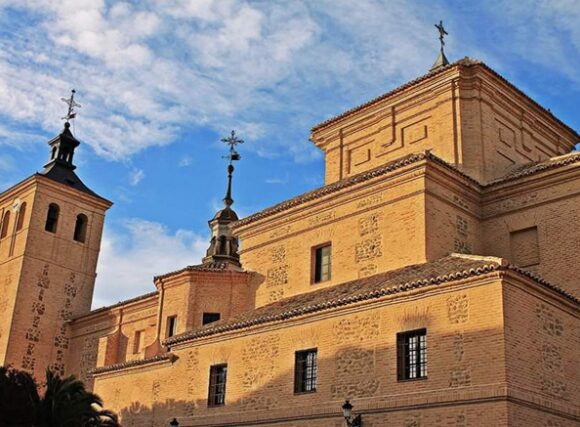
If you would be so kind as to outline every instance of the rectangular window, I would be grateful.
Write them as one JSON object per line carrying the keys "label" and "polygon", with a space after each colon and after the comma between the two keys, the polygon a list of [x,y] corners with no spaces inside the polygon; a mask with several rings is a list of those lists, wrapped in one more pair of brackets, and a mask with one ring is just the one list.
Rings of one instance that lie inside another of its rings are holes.
{"label": "rectangular window", "polygon": [[141,347],[142,335],[143,331],[135,331],[133,345],[133,353],[135,354],[140,353],[141,349]]}
{"label": "rectangular window", "polygon": [[169,316],[167,319],[167,338],[174,336],[176,334],[177,322],[177,316]]}
{"label": "rectangular window", "polygon": [[227,379],[227,364],[222,364],[218,365],[210,366],[210,377],[209,381],[208,402],[208,407],[220,406],[225,404],[226,383]]}
{"label": "rectangular window", "polygon": [[203,315],[202,321],[202,325],[205,325],[220,320],[220,313],[212,313],[204,312]]}
{"label": "rectangular window", "polygon": [[331,246],[332,245],[328,244],[323,246],[317,247],[313,249],[313,283],[320,283],[331,279]]}
{"label": "rectangular window", "polygon": [[426,335],[426,329],[421,329],[397,334],[398,370],[398,380],[404,380],[427,378],[427,358]]}
{"label": "rectangular window", "polygon": [[317,373],[317,349],[311,349],[309,350],[299,351],[295,353],[295,376],[294,393],[316,392]]}

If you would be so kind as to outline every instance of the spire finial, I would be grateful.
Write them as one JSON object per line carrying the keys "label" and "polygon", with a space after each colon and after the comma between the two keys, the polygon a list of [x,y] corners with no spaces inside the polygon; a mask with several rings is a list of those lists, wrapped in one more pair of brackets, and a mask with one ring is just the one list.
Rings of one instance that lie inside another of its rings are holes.
{"label": "spire finial", "polygon": [[445,42],[444,37],[449,34],[445,29],[443,25],[443,21],[440,20],[439,24],[434,24],[439,33],[440,48],[440,52],[437,59],[431,68],[431,72],[432,71],[442,66],[448,65],[449,63],[444,51]]}
{"label": "spire finial", "polygon": [[226,195],[223,199],[226,207],[230,207],[234,201],[231,196],[232,190],[232,177],[234,170],[233,162],[241,160],[241,155],[236,151],[235,147],[239,144],[243,144],[245,142],[237,137],[234,130],[232,130],[230,136],[220,140],[229,146],[229,154],[223,157],[229,160],[227,171],[228,171],[228,185]]}
{"label": "spire finial", "polygon": [[65,125],[65,127],[67,123],[68,125],[70,120],[75,118],[76,117],[76,113],[75,108],[76,107],[80,108],[82,106],[76,102],[75,102],[74,98],[76,91],[75,89],[72,89],[70,98],[62,98],[60,99],[68,105],[68,109],[67,114],[63,117],[60,119],[65,120],[66,120]]}

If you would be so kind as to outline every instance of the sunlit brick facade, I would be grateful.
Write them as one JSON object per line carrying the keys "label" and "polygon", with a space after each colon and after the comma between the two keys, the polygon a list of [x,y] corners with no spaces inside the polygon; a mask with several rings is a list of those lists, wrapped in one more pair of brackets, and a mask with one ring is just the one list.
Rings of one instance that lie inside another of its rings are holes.
{"label": "sunlit brick facade", "polygon": [[[466,59],[441,67],[382,96],[313,127],[310,139],[326,154],[326,185],[240,220],[228,205],[212,219],[212,245],[202,264],[155,276],[151,293],[105,308],[89,311],[104,215],[111,203],[85,189],[68,185],[59,176],[37,174],[0,195],[0,213],[12,212],[0,249],[0,361],[38,373],[49,365],[84,379],[127,426],[166,426],[175,417],[181,426],[344,426],[340,405],[348,398],[366,426],[580,426],[579,311],[580,284],[575,261],[580,247],[580,155],[572,152],[580,136],[483,63]],[[56,232],[46,231],[50,203],[59,204],[61,214]],[[79,213],[88,217],[85,242],[74,241]],[[22,202],[27,202],[22,228],[16,220]],[[239,238],[243,244],[239,254],[233,252]]]}

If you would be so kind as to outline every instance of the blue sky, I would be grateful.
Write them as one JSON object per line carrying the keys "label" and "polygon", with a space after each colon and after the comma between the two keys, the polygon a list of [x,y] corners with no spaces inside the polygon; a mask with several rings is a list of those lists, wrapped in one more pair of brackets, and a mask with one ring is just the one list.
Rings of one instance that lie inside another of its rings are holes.
{"label": "blue sky", "polygon": [[66,106],[59,100],[75,87],[80,107],[74,134],[83,142],[75,158],[80,176],[93,190],[116,203],[107,216],[95,296],[95,307],[154,290],[151,276],[199,262],[208,244],[207,221],[219,207],[225,190],[225,147],[218,140],[235,128],[246,143],[239,148],[244,160],[237,164],[234,185],[234,206],[241,217],[323,184],[323,157],[308,140],[310,126],[425,73],[437,56],[438,42],[434,24],[441,18],[450,34],[446,48],[451,61],[468,55],[483,60],[575,129],[580,131],[580,24],[580,2],[575,0],[422,1],[386,0],[247,1],[235,0],[144,0],[137,2],[114,2],[94,0],[0,0],[0,191],[41,169],[48,156],[46,141],[60,131]]}

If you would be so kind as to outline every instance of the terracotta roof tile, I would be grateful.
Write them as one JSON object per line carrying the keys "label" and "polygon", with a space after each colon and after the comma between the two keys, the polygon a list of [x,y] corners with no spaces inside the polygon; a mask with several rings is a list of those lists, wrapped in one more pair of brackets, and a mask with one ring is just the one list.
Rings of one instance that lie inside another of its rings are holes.
{"label": "terracotta roof tile", "polygon": [[580,152],[574,152],[551,158],[541,161],[528,163],[511,171],[502,177],[488,183],[484,187],[488,187],[515,180],[532,175],[537,173],[580,162]]}
{"label": "terracotta roof tile", "polygon": [[154,281],[178,274],[187,271],[214,272],[234,272],[245,273],[239,267],[233,264],[225,262],[212,262],[208,263],[188,266],[184,268],[157,276],[154,277]]}
{"label": "terracotta roof tile", "polygon": [[426,159],[428,157],[432,158],[436,157],[428,152],[421,152],[407,155],[389,162],[376,168],[358,174],[300,195],[275,205],[271,207],[232,223],[233,228],[242,226],[301,204],[324,196],[382,175],[416,162]]}
{"label": "terracotta roof tile", "polygon": [[512,270],[531,278],[542,285],[555,291],[577,303],[580,302],[577,298],[524,269],[509,265],[504,259],[489,257],[465,256],[454,254],[430,263],[414,265],[303,294],[296,295],[240,315],[228,320],[219,321],[168,339],[164,343],[164,345],[173,345],[199,338],[271,322],[283,320],[327,309],[380,298],[386,295],[399,293],[419,288],[477,276],[500,270]]}
{"label": "terracotta roof tile", "polygon": [[91,311],[85,314],[72,318],[71,321],[81,319],[87,317],[112,309],[135,302],[141,301],[151,297],[157,296],[158,292],[154,290],[154,292],[149,293],[118,302],[112,305],[102,307]]}
{"label": "terracotta roof tile", "polygon": [[121,370],[128,368],[160,363],[168,361],[169,362],[173,362],[178,357],[174,354],[170,353],[164,353],[145,359],[138,359],[106,366],[96,368],[89,372],[90,374],[94,375]]}

